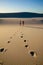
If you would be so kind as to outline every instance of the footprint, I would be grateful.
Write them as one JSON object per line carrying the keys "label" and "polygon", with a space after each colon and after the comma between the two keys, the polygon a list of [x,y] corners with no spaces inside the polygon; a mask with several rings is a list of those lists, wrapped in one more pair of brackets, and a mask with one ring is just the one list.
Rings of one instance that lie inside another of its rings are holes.
{"label": "footprint", "polygon": [[31,56],[36,57],[37,57],[37,53],[33,51],[30,51]]}
{"label": "footprint", "polygon": [[5,64],[1,61],[0,64],[1,65]]}
{"label": "footprint", "polygon": [[25,34],[20,34],[23,35]]}
{"label": "footprint", "polygon": [[30,52],[31,56],[34,56],[34,52],[32,51]]}
{"label": "footprint", "polygon": [[23,38],[23,36],[20,37]]}
{"label": "footprint", "polygon": [[26,40],[23,41],[26,42]]}
{"label": "footprint", "polygon": [[3,52],[4,50],[4,48],[2,48],[1,47],[0,52]]}
{"label": "footprint", "polygon": [[25,47],[27,48],[28,46],[26,43]]}
{"label": "footprint", "polygon": [[10,41],[7,42],[10,43]]}
{"label": "footprint", "polygon": [[12,39],[12,37],[9,38]]}

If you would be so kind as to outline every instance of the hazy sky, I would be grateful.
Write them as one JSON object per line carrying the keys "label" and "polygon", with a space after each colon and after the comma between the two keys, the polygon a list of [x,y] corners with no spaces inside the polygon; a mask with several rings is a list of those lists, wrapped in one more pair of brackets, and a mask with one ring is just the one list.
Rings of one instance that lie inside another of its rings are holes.
{"label": "hazy sky", "polygon": [[34,12],[39,13],[43,13],[43,0],[0,0],[0,13],[13,12]]}

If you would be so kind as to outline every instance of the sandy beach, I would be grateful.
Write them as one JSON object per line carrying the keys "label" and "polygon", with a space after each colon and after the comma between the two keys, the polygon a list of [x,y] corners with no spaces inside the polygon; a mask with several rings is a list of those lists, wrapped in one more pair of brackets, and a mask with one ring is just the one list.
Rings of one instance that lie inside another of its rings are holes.
{"label": "sandy beach", "polygon": [[[3,24],[5,25],[1,24],[0,25],[0,49],[3,48],[4,48],[4,51],[2,52],[0,52],[0,61],[0,65],[2,65],[1,63],[3,63],[3,65],[38,65],[43,65],[43,24],[38,24],[40,23],[36,24],[35,25],[36,22],[34,24],[32,23],[31,25],[30,21],[31,19],[31,23],[33,21],[38,21],[38,23],[40,19],[41,21],[43,18],[39,18],[35,19],[37,18],[33,19],[35,18],[29,19],[21,19],[23,18],[19,19],[3,19],[3,21],[8,22],[12,22],[13,20],[13,23],[16,22],[15,24]],[[22,24],[20,27],[19,22],[20,20],[23,21],[24,20],[25,21],[25,25],[23,26]],[[29,20],[29,25],[28,23]]]}

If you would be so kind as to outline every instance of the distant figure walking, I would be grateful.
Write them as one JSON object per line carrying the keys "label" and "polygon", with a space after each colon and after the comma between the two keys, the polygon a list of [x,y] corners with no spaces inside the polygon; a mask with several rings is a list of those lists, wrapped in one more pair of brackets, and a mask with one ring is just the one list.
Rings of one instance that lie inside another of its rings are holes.
{"label": "distant figure walking", "polygon": [[21,19],[20,21],[20,27],[21,25]]}
{"label": "distant figure walking", "polygon": [[23,27],[24,25],[24,21],[22,21]]}
{"label": "distant figure walking", "polygon": [[21,25],[19,26],[23,25],[24,27],[24,21],[21,21],[21,19],[19,24]]}

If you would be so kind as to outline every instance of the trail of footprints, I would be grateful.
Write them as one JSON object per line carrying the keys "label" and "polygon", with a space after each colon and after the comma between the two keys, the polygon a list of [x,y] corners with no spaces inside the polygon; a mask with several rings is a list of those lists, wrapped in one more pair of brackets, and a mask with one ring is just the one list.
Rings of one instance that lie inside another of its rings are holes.
{"label": "trail of footprints", "polygon": [[[32,50],[29,53],[30,55],[35,58],[37,56],[37,53],[35,51],[33,51]],[[27,43],[29,43],[29,42],[27,42],[27,40],[25,39],[23,40],[24,43],[26,43],[26,44],[24,44],[24,46],[27,49],[28,47],[31,48],[29,47],[29,44],[27,44]],[[3,52],[3,51],[6,52],[8,49],[0,48],[0,52]],[[8,44],[10,44],[11,43],[11,41],[13,38],[11,35],[10,40],[7,41]],[[20,36],[21,39],[23,39],[24,35],[22,32],[20,33],[21,35]],[[16,35],[16,34],[18,31],[15,34],[13,34],[13,36]],[[38,65],[36,64],[36,65]],[[22,34],[21,33],[22,33]],[[1,63],[0,63],[1,64]]]}

